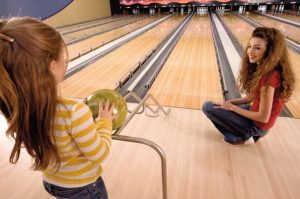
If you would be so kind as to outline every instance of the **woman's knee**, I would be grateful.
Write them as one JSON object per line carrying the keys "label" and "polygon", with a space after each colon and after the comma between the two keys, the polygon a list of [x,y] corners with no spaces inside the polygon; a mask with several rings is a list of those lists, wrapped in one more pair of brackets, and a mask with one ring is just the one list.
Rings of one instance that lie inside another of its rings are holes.
{"label": "woman's knee", "polygon": [[202,108],[203,112],[207,113],[214,109],[214,105],[213,102],[209,101],[205,102],[202,106]]}

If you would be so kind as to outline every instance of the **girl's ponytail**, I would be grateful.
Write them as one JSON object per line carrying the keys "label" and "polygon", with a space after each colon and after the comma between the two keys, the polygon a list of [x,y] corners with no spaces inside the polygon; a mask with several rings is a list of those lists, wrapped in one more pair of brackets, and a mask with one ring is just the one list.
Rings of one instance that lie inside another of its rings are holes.
{"label": "girl's ponytail", "polygon": [[64,42],[58,32],[53,28],[42,22],[30,17],[17,17],[8,19],[0,19],[0,110],[7,119],[9,127],[6,134],[14,138],[15,144],[11,153],[10,158],[10,163],[16,163],[20,156],[21,148],[25,147],[28,154],[34,159],[33,168],[36,170],[45,170],[51,163],[59,167],[60,161],[59,152],[55,144],[55,132],[54,128],[57,104],[57,86],[55,78],[50,69],[50,63],[54,60],[60,60],[62,56],[64,46]]}
{"label": "girl's ponytail", "polygon": [[[10,77],[8,73],[4,64],[3,57],[4,54],[3,51],[8,49],[5,48],[10,48],[8,41],[7,41],[1,37],[3,34],[0,33],[0,80],[1,78],[0,85],[0,109],[8,121],[9,123],[15,121],[19,114],[18,111],[19,109],[18,104],[19,106],[18,102],[15,86]],[[7,37],[7,39],[12,39],[8,37]]]}

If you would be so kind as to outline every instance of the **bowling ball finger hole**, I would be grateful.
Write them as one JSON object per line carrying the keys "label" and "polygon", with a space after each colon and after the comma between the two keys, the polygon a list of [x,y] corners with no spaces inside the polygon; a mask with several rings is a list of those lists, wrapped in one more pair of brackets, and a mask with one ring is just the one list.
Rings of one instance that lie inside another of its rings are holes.
{"label": "bowling ball finger hole", "polygon": [[118,114],[118,110],[115,108],[114,107],[112,111],[113,115],[117,115]]}

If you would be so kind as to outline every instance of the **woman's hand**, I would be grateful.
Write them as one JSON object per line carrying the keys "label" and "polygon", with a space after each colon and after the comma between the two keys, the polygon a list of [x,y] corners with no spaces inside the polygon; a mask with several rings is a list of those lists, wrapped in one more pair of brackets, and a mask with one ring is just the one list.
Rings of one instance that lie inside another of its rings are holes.
{"label": "woman's hand", "polygon": [[216,106],[213,108],[219,108],[231,111],[234,111],[235,107],[236,106],[231,103],[227,101],[222,101],[224,102],[213,102]]}
{"label": "woman's hand", "polygon": [[111,107],[108,100],[105,102],[99,102],[99,113],[97,119],[96,117],[96,121],[100,119],[106,119],[111,121],[116,117],[113,114],[114,105],[112,103]]}

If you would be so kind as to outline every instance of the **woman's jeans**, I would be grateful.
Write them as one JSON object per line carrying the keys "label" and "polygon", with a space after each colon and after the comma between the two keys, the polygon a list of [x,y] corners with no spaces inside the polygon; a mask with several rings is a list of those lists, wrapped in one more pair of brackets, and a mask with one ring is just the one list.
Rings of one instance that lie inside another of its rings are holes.
{"label": "woman's jeans", "polygon": [[[204,113],[212,122],[215,126],[224,136],[224,140],[231,143],[240,143],[249,139],[250,137],[255,136],[259,137],[264,135],[268,132],[258,128],[253,122],[252,120],[244,117],[231,111],[226,110],[219,108],[214,108],[216,105],[211,102],[205,102],[202,107]],[[248,110],[250,109],[250,104],[243,104],[238,107]]]}
{"label": "woman's jeans", "polygon": [[105,185],[101,177],[99,177],[96,182],[90,184],[82,187],[72,188],[66,188],[54,185],[51,184],[44,181],[43,183],[46,190],[49,194],[56,197],[56,198],[63,199],[108,199],[108,196]]}

